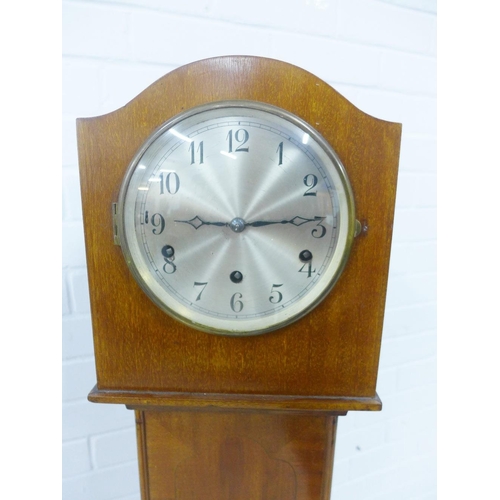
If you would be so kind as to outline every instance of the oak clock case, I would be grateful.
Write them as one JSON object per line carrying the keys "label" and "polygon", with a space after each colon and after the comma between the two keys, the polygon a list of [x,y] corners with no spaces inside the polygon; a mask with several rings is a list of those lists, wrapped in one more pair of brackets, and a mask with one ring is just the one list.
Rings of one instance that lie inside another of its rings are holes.
{"label": "oak clock case", "polygon": [[167,314],[196,329],[216,334],[242,336],[266,333],[290,324],[310,312],[331,291],[346,265],[356,231],[354,198],[347,174],[337,154],[323,137],[302,119],[276,106],[248,100],[231,100],[197,106],[174,117],[162,125],[147,139],[130,164],[122,184],[114,218],[117,229],[117,239],[133,276],[150,299]]}
{"label": "oak clock case", "polygon": [[105,115],[78,119],[77,126],[82,206],[97,381],[88,398],[93,403],[122,404],[135,412],[142,499],[272,500],[328,500],[330,496],[337,418],[351,411],[380,411],[382,404],[376,390],[394,214],[401,126],[364,113],[317,76],[285,62],[250,56],[225,56],[198,61],[181,67],[160,78],[123,107]]}

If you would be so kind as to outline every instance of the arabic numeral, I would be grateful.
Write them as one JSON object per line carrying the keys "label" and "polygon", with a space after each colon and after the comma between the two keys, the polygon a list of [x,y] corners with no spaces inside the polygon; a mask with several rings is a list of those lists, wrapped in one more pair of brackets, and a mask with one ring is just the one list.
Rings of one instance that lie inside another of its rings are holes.
{"label": "arabic numeral", "polygon": [[321,238],[325,235],[327,230],[325,226],[322,225],[323,220],[324,222],[325,217],[317,217],[315,218],[320,221],[318,223],[316,226],[311,232],[312,236],[315,238]]}
{"label": "arabic numeral", "polygon": [[206,287],[208,283],[209,282],[194,282],[194,286],[202,287],[201,290],[197,296],[196,301],[199,301],[201,298],[202,294]]}
{"label": "arabic numeral", "polygon": [[167,274],[173,274],[177,268],[173,261],[175,257],[174,256],[175,252],[174,248],[170,245],[165,245],[161,250],[162,255],[164,259],[165,263],[163,266],[163,271]]}
{"label": "arabic numeral", "polygon": [[189,149],[191,160],[191,165],[195,164],[196,162],[196,153],[198,153],[198,162],[200,165],[204,163],[204,150],[203,141],[200,142],[197,148],[196,148],[195,144],[195,140],[190,144]]}
{"label": "arabic numeral", "polygon": [[[249,139],[249,134],[247,130],[243,129],[238,129],[234,134],[234,139],[239,145],[234,152],[249,152],[249,147],[243,147]],[[231,129],[228,133],[226,140],[228,140],[229,145],[228,146],[228,153],[233,153],[233,130]]]}
{"label": "arabic numeral", "polygon": [[[153,227],[152,233],[156,235],[160,235],[163,231],[165,227],[165,220],[163,216],[159,213],[156,213],[152,215],[151,220],[151,224]],[[147,224],[147,219],[146,222]]]}
{"label": "arabic numeral", "polygon": [[311,278],[312,277],[312,273],[316,273],[316,269],[312,269],[312,262],[308,262],[310,263],[305,263],[300,269],[298,272],[307,274],[307,278]]}
{"label": "arabic numeral", "polygon": [[278,165],[282,165],[283,161],[283,142],[281,142],[278,147],[276,151],[276,152],[278,155]]}
{"label": "arabic numeral", "polygon": [[177,193],[180,187],[180,180],[178,175],[175,171],[171,171],[165,176],[163,172],[160,175],[160,194],[164,194],[165,190],[169,193],[173,195]]}
{"label": "arabic numeral", "polygon": [[231,309],[236,313],[238,313],[242,311],[243,307],[243,302],[240,300],[236,300],[242,298],[242,294],[238,292],[236,292],[231,298],[230,303]]}
{"label": "arabic numeral", "polygon": [[173,262],[172,259],[166,258],[164,258],[165,262],[165,263],[163,266],[163,271],[167,274],[172,274],[176,271],[177,267],[176,266]]}
{"label": "arabic numeral", "polygon": [[271,291],[271,295],[269,297],[269,302],[274,303],[272,304],[277,304],[281,302],[283,297],[282,293],[278,290],[274,289],[283,286],[283,284],[273,284],[272,287]]}
{"label": "arabic numeral", "polygon": [[312,174],[309,174],[304,177],[303,182],[306,187],[308,187],[303,196],[316,196],[317,192],[311,190],[317,185],[318,181],[318,179],[316,175]]}

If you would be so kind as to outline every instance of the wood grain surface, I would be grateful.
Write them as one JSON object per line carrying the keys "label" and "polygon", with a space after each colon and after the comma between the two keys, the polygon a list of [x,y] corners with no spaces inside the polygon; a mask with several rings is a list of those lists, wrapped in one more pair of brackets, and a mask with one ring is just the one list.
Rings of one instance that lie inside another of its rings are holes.
{"label": "wood grain surface", "polygon": [[[152,397],[177,406],[179,400],[192,394],[214,394],[212,405],[220,405],[225,397],[253,399],[289,396],[330,401],[329,410],[348,409],[346,401],[352,401],[352,409],[363,409],[360,401],[378,401],[376,387],[393,223],[401,125],[380,120],[363,113],[322,80],[295,66],[269,59],[241,56],[229,56],[200,61],[180,68],[161,78],[124,107],[104,116],[78,119],[77,128],[84,225],[97,377],[97,385],[90,399],[110,402],[151,401]],[[356,238],[346,269],[334,289],[320,305],[300,321],[271,333],[250,337],[227,337],[196,331],[172,319],[153,304],[132,278],[119,247],[114,245],[111,206],[117,199],[121,183],[128,166],[139,147],[156,128],[176,114],[197,105],[227,99],[246,99],[269,103],[292,112],[312,125],[329,141],[343,162],[353,187],[357,217],[366,229]],[[378,402],[368,409],[381,408]]]}
{"label": "wood grain surface", "polygon": [[136,411],[139,459],[141,474],[141,491],[143,500],[326,500],[330,498],[334,443],[338,416],[273,414],[205,411]]}

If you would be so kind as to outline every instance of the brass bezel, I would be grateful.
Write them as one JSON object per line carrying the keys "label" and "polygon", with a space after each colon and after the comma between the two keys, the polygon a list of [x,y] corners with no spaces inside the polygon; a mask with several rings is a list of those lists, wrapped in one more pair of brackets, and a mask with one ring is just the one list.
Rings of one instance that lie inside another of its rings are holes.
{"label": "brass bezel", "polygon": [[[118,201],[114,209],[114,223],[116,231],[115,241],[120,245],[127,264],[134,278],[145,293],[158,307],[170,316],[183,323],[198,330],[214,334],[230,336],[249,336],[262,334],[277,330],[297,321],[306,315],[321,303],[334,287],[341,275],[348,261],[353,242],[358,231],[355,213],[355,205],[354,196],[346,170],[334,149],[322,135],[309,124],[302,119],[287,110],[266,103],[247,100],[227,100],[209,103],[194,107],[179,114],[166,121],[151,134],[138,151],[129,165],[121,186]],[[177,311],[169,307],[152,292],[145,279],[139,271],[132,257],[126,235],[123,209],[130,180],[141,158],[148,149],[163,133],[188,117],[211,110],[223,108],[250,108],[273,114],[289,121],[309,135],[317,142],[333,163],[340,177],[346,198],[347,208],[347,235],[340,261],[332,278],[315,301],[311,303],[297,314],[278,324],[264,329],[240,332],[210,328],[205,325],[187,319]]]}

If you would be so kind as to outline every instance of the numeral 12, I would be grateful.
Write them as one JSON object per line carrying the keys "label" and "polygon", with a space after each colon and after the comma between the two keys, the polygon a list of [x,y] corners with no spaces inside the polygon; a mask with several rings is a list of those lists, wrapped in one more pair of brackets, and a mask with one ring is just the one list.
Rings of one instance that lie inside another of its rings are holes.
{"label": "numeral 12", "polygon": [[[240,144],[234,152],[249,152],[249,148],[243,146],[249,139],[249,134],[247,130],[243,129],[238,129],[234,134],[234,140]],[[231,129],[228,133],[226,138],[229,143],[228,153],[233,153],[233,130]]]}

